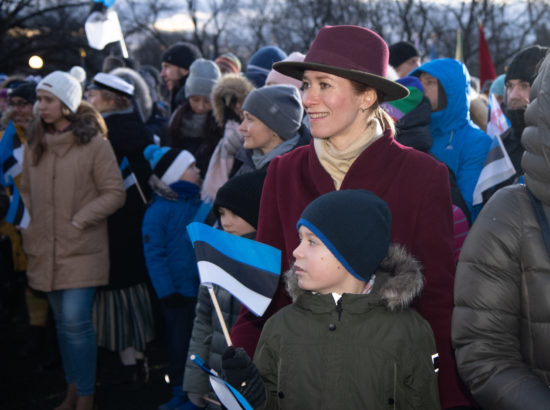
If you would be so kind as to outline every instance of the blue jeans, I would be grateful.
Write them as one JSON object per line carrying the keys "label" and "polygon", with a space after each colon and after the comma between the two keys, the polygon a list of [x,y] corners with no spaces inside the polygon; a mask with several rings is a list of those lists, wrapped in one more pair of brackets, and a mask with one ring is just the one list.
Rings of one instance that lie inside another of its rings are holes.
{"label": "blue jeans", "polygon": [[65,379],[68,384],[76,384],[78,396],[94,395],[97,354],[97,341],[92,322],[92,305],[96,291],[95,287],[61,290],[48,293],[48,298],[53,314],[56,326],[58,341],[65,375]]}

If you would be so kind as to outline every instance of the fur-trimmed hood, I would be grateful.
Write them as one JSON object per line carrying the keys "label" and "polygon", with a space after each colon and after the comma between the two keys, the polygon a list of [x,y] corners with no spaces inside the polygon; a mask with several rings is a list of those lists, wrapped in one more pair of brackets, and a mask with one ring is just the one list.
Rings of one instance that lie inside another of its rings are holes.
{"label": "fur-trimmed hood", "polygon": [[234,110],[236,104],[240,102],[241,104],[249,93],[255,88],[251,82],[243,76],[239,74],[224,74],[217,82],[211,94],[211,100],[214,116],[218,124],[223,127],[226,119],[225,116],[225,109],[228,108]]}
{"label": "fur-trimmed hood", "polygon": [[[384,302],[389,310],[400,310],[409,307],[414,299],[421,293],[424,285],[424,279],[421,270],[421,264],[401,245],[395,244],[391,244],[388,250],[388,254],[383,260],[375,273],[376,277],[371,293],[380,297]],[[299,288],[294,269],[290,269],[285,274],[286,289],[294,302],[305,291]]]}

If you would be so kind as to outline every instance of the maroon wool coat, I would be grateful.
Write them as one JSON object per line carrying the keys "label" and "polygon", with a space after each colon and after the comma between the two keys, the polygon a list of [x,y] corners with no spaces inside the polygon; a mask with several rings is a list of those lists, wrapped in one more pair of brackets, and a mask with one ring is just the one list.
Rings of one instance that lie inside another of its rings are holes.
{"label": "maroon wool coat", "polygon": [[[443,408],[468,404],[468,400],[461,394],[450,338],[454,275],[452,215],[448,171],[446,166],[423,153],[398,144],[388,129],[383,136],[368,147],[353,163],[342,182],[341,189],[367,189],[379,196],[387,202],[392,212],[392,228],[391,241],[405,246],[422,264],[426,282],[423,293],[415,305],[416,309],[432,325],[440,358],[439,386]],[[308,146],[303,146],[273,160],[270,164],[262,193],[257,240],[266,243],[282,250],[283,270],[287,269],[292,260],[292,252],[298,244],[296,224],[304,208],[313,200],[323,194],[335,190],[333,180],[318,160],[312,141]],[[265,315],[259,318],[243,307],[238,320],[233,327],[231,337],[235,346],[243,346],[252,357],[264,322],[274,313],[291,302],[281,282],[279,288]]]}

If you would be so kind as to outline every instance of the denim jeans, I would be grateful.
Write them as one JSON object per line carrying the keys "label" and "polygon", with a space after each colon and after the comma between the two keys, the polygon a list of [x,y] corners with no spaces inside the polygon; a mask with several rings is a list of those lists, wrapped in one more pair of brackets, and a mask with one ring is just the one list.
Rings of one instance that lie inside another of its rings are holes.
{"label": "denim jeans", "polygon": [[58,340],[65,376],[67,384],[76,384],[78,396],[82,396],[94,394],[97,354],[97,341],[92,322],[92,305],[96,291],[95,287],[61,290],[48,293],[48,298],[53,314],[56,326]]}

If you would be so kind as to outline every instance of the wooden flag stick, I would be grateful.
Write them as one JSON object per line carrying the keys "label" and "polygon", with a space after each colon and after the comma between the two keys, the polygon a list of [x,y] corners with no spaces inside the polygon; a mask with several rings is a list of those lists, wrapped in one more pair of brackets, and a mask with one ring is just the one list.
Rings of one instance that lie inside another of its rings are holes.
{"label": "wooden flag stick", "polygon": [[228,346],[232,346],[232,342],[225,322],[216,296],[214,290],[211,286],[207,286],[209,292],[216,312],[222,328]]}
{"label": "wooden flag stick", "polygon": [[147,205],[147,201],[137,178],[134,173],[135,183],[135,184],[141,197],[144,204]]}

